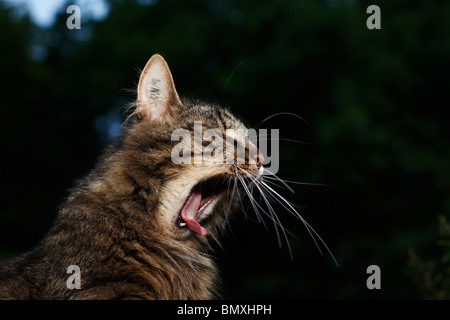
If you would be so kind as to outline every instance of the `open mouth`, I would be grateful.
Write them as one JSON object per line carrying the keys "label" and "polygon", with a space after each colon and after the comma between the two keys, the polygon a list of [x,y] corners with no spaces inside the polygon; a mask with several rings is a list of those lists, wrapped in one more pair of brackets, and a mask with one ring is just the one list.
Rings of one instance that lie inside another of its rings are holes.
{"label": "open mouth", "polygon": [[228,189],[230,182],[225,176],[216,176],[200,182],[192,188],[183,206],[182,207],[176,222],[177,227],[182,228],[188,228],[198,233],[203,236],[207,233],[205,228],[198,223],[198,218],[201,213],[205,211],[205,210],[218,195]]}

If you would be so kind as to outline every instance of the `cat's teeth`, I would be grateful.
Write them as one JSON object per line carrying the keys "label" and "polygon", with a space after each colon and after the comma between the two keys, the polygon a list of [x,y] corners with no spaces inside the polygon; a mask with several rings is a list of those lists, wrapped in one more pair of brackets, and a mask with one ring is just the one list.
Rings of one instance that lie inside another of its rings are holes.
{"label": "cat's teeth", "polygon": [[180,225],[178,226],[182,227],[186,226],[186,223],[182,222],[178,224]]}

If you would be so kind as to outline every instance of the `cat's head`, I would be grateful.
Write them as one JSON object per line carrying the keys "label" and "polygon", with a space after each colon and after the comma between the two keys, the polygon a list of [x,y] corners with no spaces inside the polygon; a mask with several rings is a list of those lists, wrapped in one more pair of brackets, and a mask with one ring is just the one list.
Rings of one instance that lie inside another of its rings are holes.
{"label": "cat's head", "polygon": [[263,172],[262,162],[264,161],[254,143],[250,141],[247,130],[243,123],[224,108],[196,101],[180,100],[175,88],[171,73],[165,60],[159,55],[153,55],[148,62],[141,74],[138,86],[137,100],[132,123],[128,130],[125,146],[130,149],[134,159],[127,164],[134,167],[127,170],[137,185],[146,186],[148,195],[152,200],[147,203],[147,211],[152,215],[161,231],[172,238],[181,240],[213,234],[217,227],[222,226],[227,216],[237,205],[239,188],[251,188],[252,182],[260,179]]}

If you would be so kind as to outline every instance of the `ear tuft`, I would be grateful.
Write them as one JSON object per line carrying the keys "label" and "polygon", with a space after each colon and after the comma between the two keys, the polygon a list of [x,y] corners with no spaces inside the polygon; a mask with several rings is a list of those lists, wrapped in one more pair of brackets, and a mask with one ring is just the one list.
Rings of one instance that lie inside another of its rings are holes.
{"label": "ear tuft", "polygon": [[170,120],[173,116],[173,108],[177,105],[181,105],[181,102],[176,91],[170,70],[166,62],[162,56],[158,54],[154,54],[149,60],[141,74],[138,86],[137,106],[136,111],[139,118],[144,118],[151,122],[156,121],[163,121]]}

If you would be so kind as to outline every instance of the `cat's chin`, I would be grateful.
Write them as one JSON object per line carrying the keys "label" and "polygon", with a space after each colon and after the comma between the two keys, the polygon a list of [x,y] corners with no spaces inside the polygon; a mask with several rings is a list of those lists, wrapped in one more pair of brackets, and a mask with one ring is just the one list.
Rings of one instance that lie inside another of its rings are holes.
{"label": "cat's chin", "polygon": [[229,177],[222,175],[218,175],[213,177],[203,180],[198,183],[191,189],[187,198],[186,198],[175,222],[175,228],[183,232],[195,232],[203,236],[207,235],[207,231],[203,224],[205,224],[212,219],[209,219],[214,212],[218,203],[225,197],[228,191],[233,192],[231,189],[233,186],[232,182]]}

